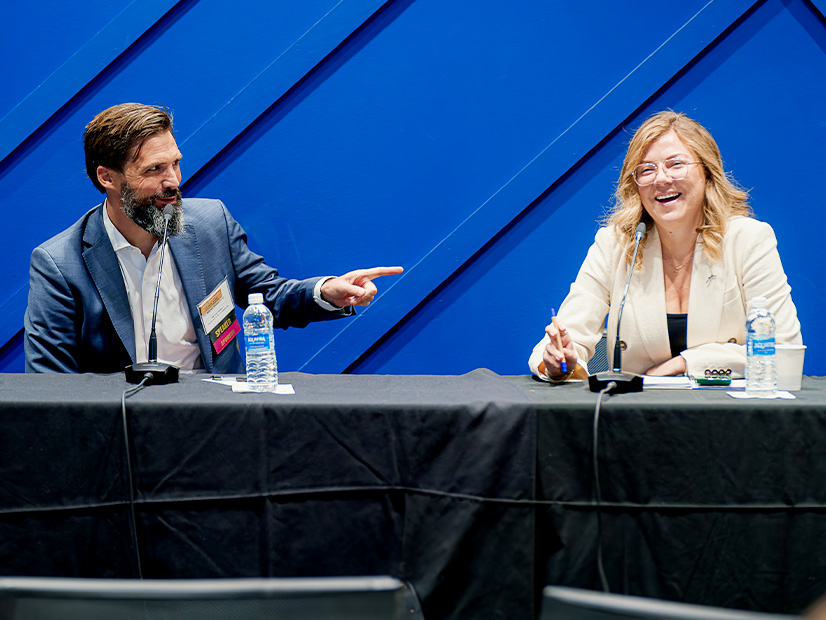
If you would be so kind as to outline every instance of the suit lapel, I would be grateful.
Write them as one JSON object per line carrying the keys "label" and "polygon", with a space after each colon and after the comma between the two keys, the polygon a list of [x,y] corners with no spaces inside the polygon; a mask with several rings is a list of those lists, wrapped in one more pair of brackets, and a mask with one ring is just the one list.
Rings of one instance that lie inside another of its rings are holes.
{"label": "suit lapel", "polygon": [[209,371],[213,370],[214,362],[212,345],[204,331],[197,305],[207,294],[205,279],[198,240],[192,225],[186,224],[181,235],[169,238],[169,247],[180,278],[197,337],[204,367]]}
{"label": "suit lapel", "polygon": [[671,358],[667,330],[664,282],[661,245],[656,229],[653,225],[643,256],[642,270],[636,272],[635,276],[639,278],[636,283],[637,288],[635,292],[635,278],[632,279],[626,304],[631,305],[632,320],[644,348],[649,358],[654,360]]}
{"label": "suit lapel", "polygon": [[696,346],[702,343],[715,341],[720,327],[723,298],[726,284],[724,271],[721,263],[709,260],[704,251],[702,242],[698,242],[695,251],[689,295],[689,308],[687,332],[687,343],[689,347]]}
{"label": "suit lapel", "polygon": [[115,329],[133,363],[135,362],[135,343],[134,328],[131,311],[118,261],[103,224],[102,204],[90,214],[83,236],[83,259]]}

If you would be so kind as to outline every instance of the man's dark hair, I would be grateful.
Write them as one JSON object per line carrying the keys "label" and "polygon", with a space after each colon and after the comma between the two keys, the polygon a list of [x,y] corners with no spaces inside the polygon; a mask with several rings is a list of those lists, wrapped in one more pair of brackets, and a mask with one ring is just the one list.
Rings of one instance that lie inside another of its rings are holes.
{"label": "man's dark hair", "polygon": [[84,145],[87,174],[95,186],[103,194],[104,190],[97,177],[97,166],[103,166],[122,173],[126,163],[137,158],[144,142],[150,136],[168,131],[172,133],[172,116],[165,108],[135,103],[124,103],[109,108],[101,112],[87,125],[84,137]]}

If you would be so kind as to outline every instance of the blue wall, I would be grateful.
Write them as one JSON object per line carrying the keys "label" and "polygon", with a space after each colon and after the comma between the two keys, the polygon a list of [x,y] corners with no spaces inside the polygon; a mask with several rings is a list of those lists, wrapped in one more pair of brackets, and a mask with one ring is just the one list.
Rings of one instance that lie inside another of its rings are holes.
{"label": "blue wall", "polygon": [[78,4],[48,0],[37,4],[3,3],[0,14],[10,36],[2,38],[3,69],[0,96],[0,188],[7,225],[0,284],[0,371],[22,371],[21,327],[28,286],[28,264],[31,248],[69,225],[101,199],[84,174],[81,138],[85,124],[101,109],[126,100],[163,104],[173,110],[183,159],[184,195],[222,198],[249,233],[250,244],[288,277],[304,277],[381,264],[403,264],[405,275],[378,281],[382,296],[355,320],[320,324],[276,334],[280,369],[314,372],[461,373],[484,366],[503,374],[525,374],[527,355],[573,280],[611,196],[629,134],[650,113],[666,108],[687,112],[712,130],[735,177],[750,190],[756,215],[774,226],[808,346],[805,373],[826,375],[825,331],[818,310],[826,305],[821,273],[826,260],[820,222],[823,211],[823,146],[826,142],[826,0],[702,0],[653,6],[649,3],[464,0],[304,0],[300,2],[239,0],[229,9],[219,0],[96,0]]}

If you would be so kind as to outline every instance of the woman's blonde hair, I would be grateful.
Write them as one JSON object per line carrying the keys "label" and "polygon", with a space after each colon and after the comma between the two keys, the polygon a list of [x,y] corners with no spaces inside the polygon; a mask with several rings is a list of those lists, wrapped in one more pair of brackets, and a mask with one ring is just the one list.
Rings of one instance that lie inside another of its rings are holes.
{"label": "woman's blonde hair", "polygon": [[[644,154],[652,143],[670,131],[674,131],[682,142],[688,147],[703,166],[706,178],[702,225],[696,230],[702,235],[705,252],[711,259],[719,259],[722,255],[722,242],[728,220],[735,215],[751,216],[751,210],[747,203],[748,193],[726,174],[719,149],[711,134],[700,124],[683,114],[670,111],[663,111],[648,118],[635,133],[629,144],[616,190],[614,206],[606,217],[605,224],[614,227],[619,239],[627,241],[626,261],[630,262],[632,256],[635,230],[641,221],[651,228],[653,220],[643,207],[638,188],[633,177],[634,168],[642,162]],[[641,244],[635,267],[640,266],[647,233]]]}

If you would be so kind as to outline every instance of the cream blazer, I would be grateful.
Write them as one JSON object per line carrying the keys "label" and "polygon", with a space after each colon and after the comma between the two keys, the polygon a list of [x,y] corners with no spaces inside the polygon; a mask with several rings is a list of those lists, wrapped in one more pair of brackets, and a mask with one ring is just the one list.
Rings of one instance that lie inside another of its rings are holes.
{"label": "cream blazer", "polygon": [[[687,375],[703,376],[706,370],[730,371],[732,377],[743,377],[745,365],[745,324],[748,300],[759,295],[767,297],[769,309],[776,319],[776,343],[802,343],[800,327],[788,282],[779,257],[776,238],[770,225],[747,217],[737,216],[730,220],[724,237],[722,259],[712,262],[704,252],[702,239],[699,234],[695,247],[689,294],[687,335],[687,349],[680,354],[686,359]],[[609,363],[613,360],[617,315],[628,271],[623,255],[623,247],[612,230],[603,227],[598,232],[577,277],[559,311],[558,318],[570,332],[582,364],[591,357],[601,337],[607,314],[608,353]],[[642,266],[633,273],[623,313],[620,338],[626,346],[622,353],[622,370],[642,374],[653,366],[671,358],[666,316],[664,277],[660,240],[656,228],[651,226],[645,242]],[[543,378],[537,370],[548,340],[547,334],[532,350],[529,362],[531,372]]]}

